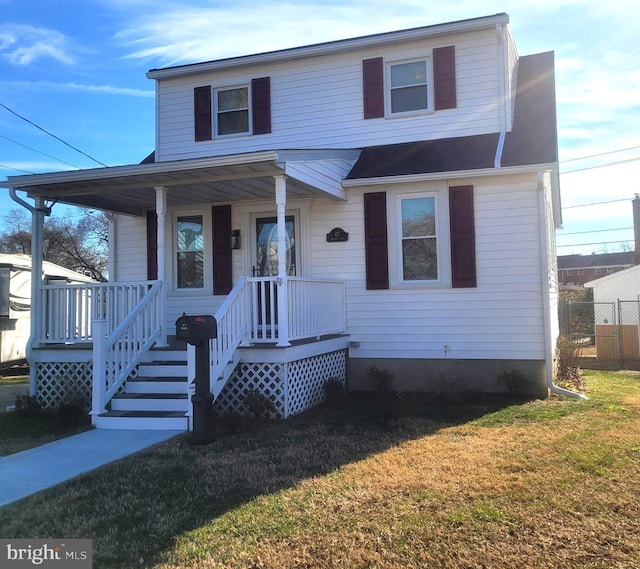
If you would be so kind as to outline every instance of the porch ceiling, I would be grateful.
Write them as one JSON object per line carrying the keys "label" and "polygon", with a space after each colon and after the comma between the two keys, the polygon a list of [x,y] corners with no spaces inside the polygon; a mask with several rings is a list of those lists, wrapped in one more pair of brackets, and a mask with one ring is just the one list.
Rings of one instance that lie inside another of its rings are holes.
{"label": "porch ceiling", "polygon": [[[0,181],[0,186],[25,191],[30,198],[39,197],[56,202],[140,216],[147,210],[155,209],[156,187],[167,187],[167,204],[171,206],[198,203],[227,202],[271,198],[275,197],[275,175],[287,175],[287,197],[295,197],[321,194],[344,199],[341,182],[359,155],[359,151],[338,151],[270,152],[121,166],[56,173],[9,177],[7,181]],[[309,166],[318,162],[333,163],[332,175],[325,175],[320,179],[312,174],[318,169]]]}

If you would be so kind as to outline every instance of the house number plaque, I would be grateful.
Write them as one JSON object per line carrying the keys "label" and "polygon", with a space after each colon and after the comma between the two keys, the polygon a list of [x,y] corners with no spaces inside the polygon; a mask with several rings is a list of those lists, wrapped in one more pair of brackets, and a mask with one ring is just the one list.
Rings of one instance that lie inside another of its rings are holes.
{"label": "house number plaque", "polygon": [[341,228],[334,228],[328,233],[326,235],[327,242],[341,242],[348,241],[348,233]]}

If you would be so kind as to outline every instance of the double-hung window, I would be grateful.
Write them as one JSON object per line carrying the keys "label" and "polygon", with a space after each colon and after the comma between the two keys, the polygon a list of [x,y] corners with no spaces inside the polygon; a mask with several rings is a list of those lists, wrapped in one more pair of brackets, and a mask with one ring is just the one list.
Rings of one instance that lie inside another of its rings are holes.
{"label": "double-hung window", "polygon": [[176,263],[177,285],[178,289],[193,289],[204,288],[204,227],[202,215],[178,216],[176,230],[177,235],[176,252]]}
{"label": "double-hung window", "polygon": [[436,195],[424,195],[426,196],[406,197],[400,199],[400,219],[401,229],[400,233],[401,255],[401,281],[435,281],[439,279],[438,268],[438,241],[436,215]]}
{"label": "double-hung window", "polygon": [[249,133],[249,90],[247,86],[227,88],[216,90],[216,101],[217,135],[225,135],[243,133]]}
{"label": "double-hung window", "polygon": [[422,59],[414,61],[394,63],[390,64],[388,77],[389,85],[389,108],[390,114],[394,114],[430,110],[429,91],[430,59]]}

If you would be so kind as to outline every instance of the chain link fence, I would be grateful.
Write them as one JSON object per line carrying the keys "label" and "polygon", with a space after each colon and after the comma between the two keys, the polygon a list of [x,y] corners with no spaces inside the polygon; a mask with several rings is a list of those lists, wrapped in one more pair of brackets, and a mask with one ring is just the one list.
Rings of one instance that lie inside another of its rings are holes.
{"label": "chain link fence", "polygon": [[577,355],[582,361],[582,365],[607,368],[619,368],[623,367],[640,368],[640,300],[618,300],[614,302],[567,302],[565,306],[561,306],[560,320],[562,333],[569,337],[577,349]]}

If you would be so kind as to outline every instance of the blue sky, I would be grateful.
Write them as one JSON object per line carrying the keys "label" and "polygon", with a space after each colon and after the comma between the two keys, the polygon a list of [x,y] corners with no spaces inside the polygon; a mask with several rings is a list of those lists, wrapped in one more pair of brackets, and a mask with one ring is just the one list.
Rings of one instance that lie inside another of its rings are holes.
{"label": "blue sky", "polygon": [[[89,155],[78,153],[0,106],[0,179],[25,172],[44,172],[99,166],[91,158],[109,166],[140,162],[154,147],[154,83],[144,75],[151,68],[221,58],[507,12],[520,55],[555,51],[564,229],[558,232],[559,254],[620,251],[620,241],[633,241],[631,199],[640,189],[640,27],[636,0],[620,0],[612,4],[588,0],[506,0],[502,2],[478,0],[433,3],[422,0],[278,1],[236,0],[230,3],[211,0],[176,1],[150,0],[0,0],[0,103]],[[0,224],[15,204],[9,200],[7,190],[0,190]],[[64,209],[57,206],[53,215],[65,215]]]}

